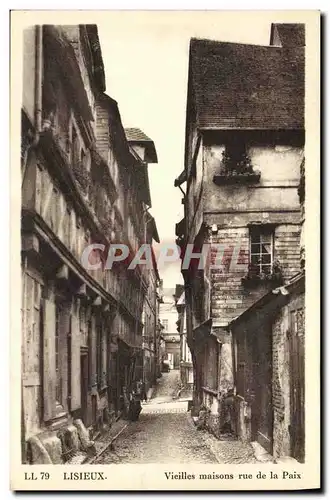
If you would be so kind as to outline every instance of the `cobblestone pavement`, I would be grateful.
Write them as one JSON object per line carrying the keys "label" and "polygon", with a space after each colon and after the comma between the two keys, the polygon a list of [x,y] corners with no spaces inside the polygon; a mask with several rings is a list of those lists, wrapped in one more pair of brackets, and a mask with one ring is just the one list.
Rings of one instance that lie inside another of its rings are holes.
{"label": "cobblestone pavement", "polygon": [[143,409],[138,422],[130,422],[115,442],[112,449],[108,448],[94,463],[99,464],[110,464],[133,463],[137,464],[150,463],[201,463],[205,464],[212,463],[258,463],[251,446],[238,441],[228,440],[220,441],[205,431],[198,431],[187,411],[187,401],[174,400],[178,390],[178,374],[174,370],[162,377],[154,397],[151,401],[143,405]]}
{"label": "cobblestone pavement", "polygon": [[204,441],[201,434],[196,430],[187,413],[144,413],[144,409],[141,414],[138,422],[132,422],[123,432],[115,443],[113,451],[107,450],[94,464],[125,463],[133,463],[137,464],[148,463],[217,463],[216,457]]}
{"label": "cobblestone pavement", "polygon": [[158,382],[151,401],[154,403],[159,403],[171,401],[176,398],[180,388],[180,370],[172,370],[168,373],[163,373],[161,377]]}
{"label": "cobblestone pavement", "polygon": [[231,440],[218,440],[212,435],[205,431],[196,431],[200,432],[205,442],[210,448],[215,455],[219,463],[228,464],[247,464],[260,463],[256,458],[252,446],[248,443],[243,443],[242,441],[230,439]]}

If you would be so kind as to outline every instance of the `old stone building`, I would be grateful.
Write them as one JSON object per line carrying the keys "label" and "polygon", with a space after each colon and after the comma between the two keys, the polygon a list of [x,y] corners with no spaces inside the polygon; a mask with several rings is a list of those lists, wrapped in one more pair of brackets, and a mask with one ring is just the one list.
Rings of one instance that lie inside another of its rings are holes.
{"label": "old stone building", "polygon": [[153,265],[149,272],[149,284],[147,293],[145,297],[144,308],[144,325],[142,334],[143,346],[143,379],[147,391],[155,384],[159,375],[159,349],[160,337],[159,312],[160,302],[159,289],[160,279],[158,271],[157,264],[152,248],[152,242],[153,240],[159,243],[159,238],[155,220],[151,215],[147,225],[147,242],[150,246]]}
{"label": "old stone building", "polygon": [[[177,242],[187,258],[187,244],[192,244],[195,253],[201,253],[204,245],[209,249],[202,269],[191,260],[188,270],[183,259],[182,273],[184,278],[187,320],[187,338],[192,354],[194,373],[194,411],[197,415],[202,406],[207,413],[206,425],[218,436],[222,432],[223,397],[235,390],[236,375],[233,357],[231,322],[268,294],[270,290],[290,281],[300,270],[301,211],[297,191],[304,152],[304,25],[272,25],[270,46],[261,46],[192,39],[190,44],[186,124],[185,169],[174,182],[184,193],[184,219],[176,225]],[[271,378],[272,354],[272,337],[270,329],[268,337],[259,329],[260,352],[264,353],[258,369],[258,383]],[[258,402],[259,408],[268,407],[260,417],[260,423],[272,402],[271,396]]]}
{"label": "old stone building", "polygon": [[[305,456],[305,264],[303,230],[301,236],[300,272],[287,281],[285,285],[272,290],[230,323],[230,328],[233,338],[233,356],[235,385],[236,389],[234,429],[238,437],[243,440],[256,440],[263,446],[277,459],[291,457],[303,463]],[[303,159],[301,171],[301,176],[298,192],[301,205],[301,224],[303,229],[305,196],[304,163]]]}
{"label": "old stone building", "polygon": [[178,315],[176,307],[175,288],[165,288],[161,290],[162,297],[162,301],[160,305],[160,319],[162,327],[162,334],[165,344],[165,357],[169,362],[170,368],[178,370],[180,367],[180,336],[177,327]]}
{"label": "old stone building", "polygon": [[[93,452],[93,436],[125,412],[126,395],[132,381],[143,376],[142,334],[143,330],[143,310],[151,272],[141,265],[129,270],[128,265],[141,245],[146,243],[148,209],[151,205],[147,163],[158,161],[152,140],[136,155],[135,145],[125,133],[116,101],[106,95],[103,63],[96,25],[62,26],[32,26],[24,35],[24,89],[22,113],[22,329],[22,443],[23,461],[33,463],[62,463],[70,460],[73,454]],[[125,261],[115,262],[110,270],[105,265],[111,244],[126,244],[130,251]],[[90,252],[90,244],[98,246]]]}

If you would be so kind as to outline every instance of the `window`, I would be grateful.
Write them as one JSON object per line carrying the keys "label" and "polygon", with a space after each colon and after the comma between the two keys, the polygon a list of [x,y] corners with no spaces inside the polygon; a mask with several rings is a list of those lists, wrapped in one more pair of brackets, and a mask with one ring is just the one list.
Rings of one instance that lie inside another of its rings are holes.
{"label": "window", "polygon": [[273,234],[270,230],[264,229],[256,229],[251,231],[250,238],[250,263],[255,271],[259,274],[263,274],[268,275],[272,273],[273,263]]}
{"label": "window", "polygon": [[225,153],[233,162],[238,163],[246,154],[246,145],[242,142],[231,142],[226,145]]}
{"label": "window", "polygon": [[57,404],[61,404],[62,395],[61,384],[61,380],[60,365],[59,358],[60,352],[59,354],[60,342],[60,329],[61,327],[60,322],[62,310],[61,306],[58,304],[56,304],[56,317],[55,340],[55,362],[56,378],[55,382],[56,400]]}
{"label": "window", "polygon": [[77,133],[75,128],[72,124],[72,148],[71,153],[72,151],[71,161],[73,165],[78,162],[80,158],[79,141]]}
{"label": "window", "polygon": [[84,151],[82,148],[81,151],[81,165],[83,169],[87,172],[90,172],[91,168],[91,155],[89,150],[87,149]]}
{"label": "window", "polygon": [[82,345],[86,345],[86,330],[87,320],[86,313],[86,309],[85,305],[81,303],[79,309],[79,328],[81,339],[81,341]]}
{"label": "window", "polygon": [[163,326],[165,331],[168,331],[168,319],[164,319],[162,320],[162,324]]}
{"label": "window", "polygon": [[232,140],[227,143],[225,149],[222,154],[222,164],[224,172],[228,174],[237,173],[253,173],[253,170],[250,157],[249,157],[246,144],[241,141],[236,141]]}
{"label": "window", "polygon": [[102,332],[103,334],[102,329],[101,321],[99,319],[98,322],[96,329],[97,343],[97,376],[98,386],[100,390],[102,387]]}
{"label": "window", "polygon": [[106,382],[107,382],[106,378],[107,362],[107,337],[105,327],[105,322],[102,316],[99,320],[98,331],[98,380],[99,390],[103,390],[106,386]]}

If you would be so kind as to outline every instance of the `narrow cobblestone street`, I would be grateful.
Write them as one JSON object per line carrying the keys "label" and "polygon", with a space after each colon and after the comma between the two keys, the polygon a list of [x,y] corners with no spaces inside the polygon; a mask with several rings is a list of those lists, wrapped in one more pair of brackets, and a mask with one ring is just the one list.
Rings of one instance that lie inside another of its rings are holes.
{"label": "narrow cobblestone street", "polygon": [[106,450],[94,463],[100,464],[123,463],[252,463],[257,463],[251,446],[234,440],[219,441],[213,436],[203,431],[198,431],[193,422],[188,411],[188,401],[176,399],[179,388],[179,371],[173,370],[171,372],[162,376],[151,400],[143,405],[143,409],[138,422],[130,423],[115,442],[113,447]]}

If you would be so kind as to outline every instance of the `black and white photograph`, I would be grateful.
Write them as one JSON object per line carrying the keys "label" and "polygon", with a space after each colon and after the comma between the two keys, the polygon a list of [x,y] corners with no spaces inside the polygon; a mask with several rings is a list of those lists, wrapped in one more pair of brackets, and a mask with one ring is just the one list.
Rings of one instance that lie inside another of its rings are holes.
{"label": "black and white photograph", "polygon": [[[54,465],[61,466],[61,487],[76,488],[112,488],[117,465],[162,465],[162,488],[232,489],[248,489],[243,480],[260,480],[255,489],[306,489],[309,463],[319,467],[319,432],[319,393],[310,386],[319,387],[319,361],[316,349],[319,335],[316,321],[318,276],[305,281],[310,267],[318,263],[318,192],[311,182],[319,183],[319,136],[310,129],[307,102],[311,98],[318,123],[317,71],[314,90],[308,86],[306,52],[315,43],[316,68],[319,61],[319,11],[266,11],[164,12],[77,11],[28,14],[20,25],[19,10],[12,15],[12,31],[17,24],[16,52],[21,73],[15,74],[15,112],[18,154],[15,158],[17,203],[19,244],[13,295],[19,331],[15,333],[18,356],[10,369],[15,372],[14,404],[20,421],[15,435],[21,452],[15,463],[25,468],[17,482],[21,489],[48,489]],[[315,424],[306,429],[307,411],[314,413]],[[316,306],[306,304],[313,288]],[[128,476],[119,489],[130,489]],[[267,478],[273,486],[261,485]]]}

